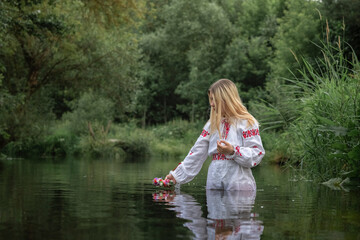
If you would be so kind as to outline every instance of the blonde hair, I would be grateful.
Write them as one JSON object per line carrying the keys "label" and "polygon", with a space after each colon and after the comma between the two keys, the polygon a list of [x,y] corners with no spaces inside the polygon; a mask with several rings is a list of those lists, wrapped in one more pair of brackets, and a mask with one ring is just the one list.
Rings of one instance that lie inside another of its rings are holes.
{"label": "blonde hair", "polygon": [[220,123],[223,116],[231,125],[235,119],[240,119],[247,120],[249,125],[253,125],[257,122],[255,118],[249,113],[247,109],[243,104],[241,100],[236,86],[231,80],[225,79],[220,79],[211,85],[208,91],[209,101],[210,103],[210,93],[213,97],[213,101],[215,106],[215,110],[211,107],[210,119],[210,123],[211,127],[210,132],[212,133],[218,130],[220,136]]}

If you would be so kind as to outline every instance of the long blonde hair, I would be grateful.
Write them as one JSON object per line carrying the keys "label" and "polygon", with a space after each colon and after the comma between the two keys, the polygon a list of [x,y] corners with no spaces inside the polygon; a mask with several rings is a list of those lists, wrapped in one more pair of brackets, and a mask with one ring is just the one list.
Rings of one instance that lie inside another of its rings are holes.
{"label": "long blonde hair", "polygon": [[210,93],[213,97],[214,104],[216,109],[211,108],[210,119],[210,123],[211,127],[210,132],[212,133],[218,130],[220,136],[220,123],[223,116],[231,125],[235,119],[243,119],[248,121],[248,125],[253,125],[257,122],[255,118],[249,113],[247,109],[243,104],[241,100],[236,86],[231,80],[225,79],[220,79],[211,85],[208,91],[209,101],[210,103]]}

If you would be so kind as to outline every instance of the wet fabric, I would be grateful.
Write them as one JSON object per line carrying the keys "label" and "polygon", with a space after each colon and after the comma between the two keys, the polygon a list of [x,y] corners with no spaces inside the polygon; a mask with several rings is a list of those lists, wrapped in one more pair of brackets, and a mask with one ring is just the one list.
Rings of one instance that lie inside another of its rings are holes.
{"label": "wet fabric", "polygon": [[[249,127],[247,120],[237,120],[232,124],[223,119],[220,126],[220,136],[218,130],[210,134],[210,122],[206,123],[201,134],[185,159],[179,164],[177,168],[170,172],[174,177],[177,183],[182,184],[189,182],[198,174],[208,156],[210,156],[212,160],[208,170],[207,182],[206,189],[212,189],[235,190],[256,190],[256,185],[255,180],[252,174],[251,168],[259,165],[265,153],[259,132],[259,127],[257,123]],[[217,151],[217,141],[221,139],[228,141],[234,148],[234,155],[229,155],[219,154]]]}

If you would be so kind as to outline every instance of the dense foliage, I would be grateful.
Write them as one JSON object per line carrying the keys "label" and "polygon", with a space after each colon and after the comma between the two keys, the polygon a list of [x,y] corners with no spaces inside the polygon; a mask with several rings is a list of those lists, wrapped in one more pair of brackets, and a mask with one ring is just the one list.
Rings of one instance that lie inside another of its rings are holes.
{"label": "dense foliage", "polygon": [[[0,68],[2,76],[1,83],[1,109],[0,148],[10,143],[36,141],[47,133],[48,126],[57,119],[61,119],[64,113],[78,108],[74,105],[81,99],[84,93],[91,91],[94,96],[100,96],[118,106],[108,118],[123,119],[126,113],[133,110],[131,105],[138,83],[137,78],[133,73],[137,66],[139,55],[136,36],[132,31],[138,25],[136,13],[141,10],[131,1],[119,3],[115,1],[102,4],[97,1],[2,1],[0,13],[0,46]],[[92,104],[92,100],[87,103]]]}
{"label": "dense foliage", "polygon": [[[182,119],[196,124],[191,127],[203,124],[208,116],[207,88],[218,78],[228,78],[234,81],[240,89],[242,99],[262,125],[264,143],[271,159],[301,163],[302,169],[318,169],[314,175],[323,179],[337,176],[342,172],[354,171],[359,177],[359,112],[358,108],[359,78],[359,67],[356,56],[360,53],[359,39],[360,29],[360,4],[350,0],[329,0],[317,1],[295,0],[176,0],[108,0],[104,1],[88,0],[39,0],[33,1],[5,0],[0,2],[0,149],[3,154],[21,156],[37,153],[47,155],[69,154],[84,151],[99,154],[115,147],[132,154],[149,151],[149,145],[145,140],[158,133],[159,124],[166,124],[164,128],[171,132],[172,121],[176,120],[182,126],[185,122],[175,119]],[[179,145],[183,136],[150,146],[164,152],[171,152],[172,145]],[[131,132],[123,131],[131,126]],[[138,127],[148,128],[141,132]]]}

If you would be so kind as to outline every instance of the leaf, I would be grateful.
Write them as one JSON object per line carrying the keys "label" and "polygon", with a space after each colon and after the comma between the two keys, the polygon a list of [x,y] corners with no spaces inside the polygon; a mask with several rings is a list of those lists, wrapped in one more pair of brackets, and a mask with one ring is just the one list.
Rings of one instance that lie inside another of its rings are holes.
{"label": "leaf", "polygon": [[359,145],[354,148],[348,153],[348,157],[353,160],[359,160],[360,158],[360,147]]}
{"label": "leaf", "polygon": [[349,190],[345,188],[344,187],[343,185],[348,183],[349,181],[349,179],[347,178],[343,180],[342,178],[333,178],[327,181],[322,183],[324,185],[334,190],[343,190],[347,192]]}
{"label": "leaf", "polygon": [[316,115],[314,116],[321,122],[326,125],[330,126],[334,126],[339,125],[337,124],[331,120],[324,117],[323,117]]}
{"label": "leaf", "polygon": [[330,153],[329,155],[328,153],[328,158],[331,159],[345,159],[343,158],[347,155],[344,153]]}
{"label": "leaf", "polygon": [[348,129],[344,127],[340,126],[320,126],[316,129],[319,131],[326,132],[331,132],[335,133],[336,136],[345,136],[347,133]]}
{"label": "leaf", "polygon": [[348,135],[346,136],[355,137],[360,135],[360,131],[356,129],[354,129],[350,131],[346,134]]}
{"label": "leaf", "polygon": [[343,151],[343,152],[346,151],[347,147],[347,145],[342,143],[335,143],[331,145],[332,147],[332,148]]}

